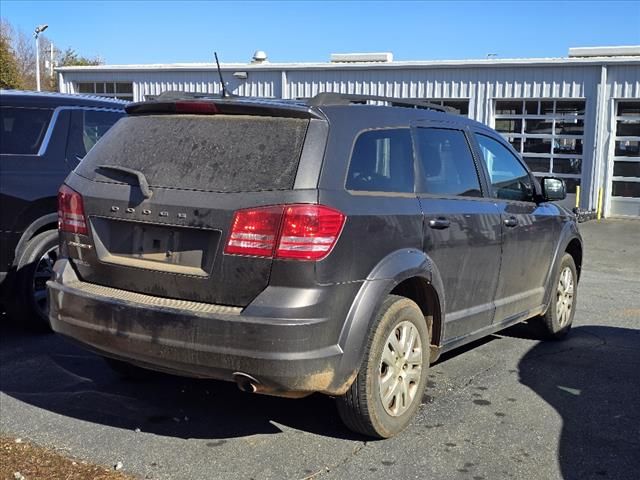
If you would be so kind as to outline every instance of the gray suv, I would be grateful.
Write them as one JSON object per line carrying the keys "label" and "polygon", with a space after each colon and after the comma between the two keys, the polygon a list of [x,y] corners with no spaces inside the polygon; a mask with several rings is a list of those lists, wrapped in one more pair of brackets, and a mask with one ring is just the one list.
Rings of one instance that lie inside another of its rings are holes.
{"label": "gray suv", "polygon": [[67,178],[59,193],[60,256],[49,284],[50,318],[53,329],[106,357],[113,368],[131,373],[140,367],[189,376],[234,381],[243,391],[297,397],[319,392],[336,397],[340,415],[349,428],[369,436],[388,438],[407,426],[421,403],[428,368],[442,353],[519,322],[534,318],[548,338],[564,338],[572,325],[582,258],[582,241],[573,215],[551,201],[565,198],[564,183],[549,177],[539,183],[507,142],[492,129],[421,101],[320,93],[308,102],[180,96],[128,105],[128,116],[117,123]]}

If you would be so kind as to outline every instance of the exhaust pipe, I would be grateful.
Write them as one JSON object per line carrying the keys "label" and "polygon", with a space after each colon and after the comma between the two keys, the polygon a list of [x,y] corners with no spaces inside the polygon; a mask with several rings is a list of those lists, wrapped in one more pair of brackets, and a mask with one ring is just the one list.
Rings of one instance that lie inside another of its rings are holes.
{"label": "exhaust pipe", "polygon": [[244,392],[249,393],[256,393],[260,384],[256,379],[249,375],[241,372],[234,372],[233,375],[235,381],[239,389]]}

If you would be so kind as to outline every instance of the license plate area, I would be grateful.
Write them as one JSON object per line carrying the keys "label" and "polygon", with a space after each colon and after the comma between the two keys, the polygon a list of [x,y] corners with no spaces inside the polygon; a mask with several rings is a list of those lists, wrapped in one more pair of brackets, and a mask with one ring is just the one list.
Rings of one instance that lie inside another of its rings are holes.
{"label": "license plate area", "polygon": [[220,230],[213,230],[166,225],[161,225],[98,217],[92,217],[90,220],[97,257],[102,262],[139,268],[206,277],[210,274],[221,234]]}

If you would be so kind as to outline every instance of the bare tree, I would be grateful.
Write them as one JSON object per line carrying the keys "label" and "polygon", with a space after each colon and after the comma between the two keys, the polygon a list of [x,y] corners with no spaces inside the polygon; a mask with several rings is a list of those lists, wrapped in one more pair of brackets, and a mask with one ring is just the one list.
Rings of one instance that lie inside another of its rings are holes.
{"label": "bare tree", "polygon": [[[5,19],[0,18],[0,33],[2,37],[10,46],[17,63],[18,74],[22,88],[36,90],[36,70],[35,66],[36,58],[35,40],[31,33],[27,34],[23,31],[16,29]],[[42,89],[56,91],[57,87],[57,80],[56,75],[50,76],[51,67],[47,68],[48,64],[51,60],[51,40],[41,33],[39,37],[40,61],[40,77]],[[73,49],[69,48],[63,52],[54,48],[54,65],[97,65],[105,62],[98,58],[89,58],[80,56]]]}

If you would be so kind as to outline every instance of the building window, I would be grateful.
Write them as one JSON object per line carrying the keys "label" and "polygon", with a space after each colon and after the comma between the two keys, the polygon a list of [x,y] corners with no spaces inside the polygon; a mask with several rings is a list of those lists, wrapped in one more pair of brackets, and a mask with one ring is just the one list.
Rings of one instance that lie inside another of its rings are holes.
{"label": "building window", "polygon": [[574,193],[581,180],[583,152],[585,100],[578,99],[556,100],[537,99],[515,100],[495,100],[495,129],[503,135],[520,154],[537,177],[551,175],[565,179],[569,193]]}
{"label": "building window", "polygon": [[133,101],[133,82],[77,82],[75,89],[76,93],[90,94],[107,97],[120,99],[128,101]]}
{"label": "building window", "polygon": [[469,111],[469,99],[456,99],[434,98],[429,99],[424,99],[427,101],[434,104],[452,108],[458,111],[459,114],[468,117]]}

